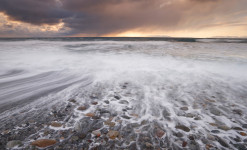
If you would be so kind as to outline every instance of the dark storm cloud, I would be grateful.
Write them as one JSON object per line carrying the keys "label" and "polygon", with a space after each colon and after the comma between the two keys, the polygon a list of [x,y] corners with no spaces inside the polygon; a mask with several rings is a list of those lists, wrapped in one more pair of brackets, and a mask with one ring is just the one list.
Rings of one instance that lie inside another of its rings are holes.
{"label": "dark storm cloud", "polygon": [[10,17],[11,19],[25,22],[38,25],[43,24],[54,24],[58,23],[62,19],[67,17],[71,15],[71,13],[61,8],[57,2],[52,0],[1,0],[0,3],[0,10]]}
{"label": "dark storm cloud", "polygon": [[46,24],[55,24],[61,21],[64,22],[65,26],[70,28],[71,30],[70,34],[87,34],[102,35],[112,33],[122,32],[133,29],[140,28],[146,29],[147,28],[169,30],[174,30],[209,26],[218,23],[217,16],[226,19],[221,22],[226,22],[232,19],[231,15],[239,11],[245,11],[245,8],[241,6],[246,6],[246,0],[166,0],[0,0],[0,11],[4,13],[14,20],[25,22],[37,25]]}

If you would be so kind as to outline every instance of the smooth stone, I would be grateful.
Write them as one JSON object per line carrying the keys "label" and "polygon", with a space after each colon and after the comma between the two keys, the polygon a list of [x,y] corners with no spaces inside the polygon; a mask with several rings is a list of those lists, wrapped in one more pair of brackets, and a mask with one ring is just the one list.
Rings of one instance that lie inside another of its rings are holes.
{"label": "smooth stone", "polygon": [[217,136],[216,139],[223,147],[229,147],[228,143],[224,140],[221,138]]}
{"label": "smooth stone", "polygon": [[52,127],[61,127],[63,125],[61,123],[53,121],[51,124]]}
{"label": "smooth stone", "polygon": [[70,138],[74,141],[76,141],[80,138],[77,136],[73,136]]}
{"label": "smooth stone", "polygon": [[98,130],[96,130],[91,133],[98,137],[102,136],[101,135],[101,132]]}
{"label": "smooth stone", "polygon": [[99,102],[93,102],[90,104],[95,105],[99,104],[97,103]]}
{"label": "smooth stone", "polygon": [[242,131],[243,129],[239,127],[232,127],[232,129]]}
{"label": "smooth stone", "polygon": [[238,133],[242,136],[247,136],[247,134],[244,132],[240,132]]}
{"label": "smooth stone", "polygon": [[125,119],[130,119],[130,117],[126,115],[122,115],[121,117]]}
{"label": "smooth stone", "polygon": [[156,136],[160,138],[164,136],[165,132],[163,130],[159,129],[157,129],[156,134]]}
{"label": "smooth stone", "polygon": [[217,134],[221,132],[218,130],[212,130],[211,132]]}
{"label": "smooth stone", "polygon": [[180,132],[178,132],[173,134],[177,137],[183,137],[183,134]]}
{"label": "smooth stone", "polygon": [[209,134],[208,133],[207,138],[208,140],[215,141],[215,137],[213,135]]}
{"label": "smooth stone", "polygon": [[93,116],[92,119],[102,119],[98,116]]}
{"label": "smooth stone", "polygon": [[88,113],[84,115],[90,117],[92,117],[96,115],[93,113]]}
{"label": "smooth stone", "polygon": [[78,110],[83,111],[87,109],[87,107],[85,106],[81,106],[76,109]]}
{"label": "smooth stone", "polygon": [[242,110],[238,109],[234,109],[233,112],[234,113],[239,115],[242,116]]}
{"label": "smooth stone", "polygon": [[106,128],[104,128],[100,130],[103,134],[107,134],[108,133],[108,129]]}
{"label": "smooth stone", "polygon": [[128,104],[130,103],[126,100],[120,100],[119,103],[122,104]]}
{"label": "smooth stone", "polygon": [[12,140],[14,141],[10,141],[6,144],[6,148],[10,148],[17,147],[22,145],[22,142],[18,140]]}
{"label": "smooth stone", "polygon": [[189,135],[188,137],[190,140],[194,140],[195,139],[194,135]]}
{"label": "smooth stone", "polygon": [[68,100],[69,102],[76,103],[76,100],[75,99],[72,99]]}
{"label": "smooth stone", "polygon": [[180,110],[187,111],[188,109],[188,107],[181,107]]}
{"label": "smooth stone", "polygon": [[110,130],[107,134],[107,136],[111,139],[116,139],[114,138],[118,137],[119,133],[118,131]]}
{"label": "smooth stone", "polygon": [[217,127],[220,129],[226,131],[230,130],[230,128],[224,125],[221,125]]}
{"label": "smooth stone", "polygon": [[214,107],[212,107],[209,109],[211,113],[217,116],[220,116],[221,115],[221,111],[218,109]]}
{"label": "smooth stone", "polygon": [[79,134],[78,133],[78,137],[81,139],[84,139],[87,135],[83,133]]}
{"label": "smooth stone", "polygon": [[247,128],[247,124],[243,124],[242,126],[243,128]]}
{"label": "smooth stone", "polygon": [[201,120],[201,117],[198,116],[193,119],[195,120]]}
{"label": "smooth stone", "polygon": [[176,129],[178,129],[182,130],[186,132],[189,132],[191,130],[189,128],[183,125],[176,125]]}
{"label": "smooth stone", "polygon": [[107,104],[111,103],[108,101],[110,100],[108,100],[103,101]]}
{"label": "smooth stone", "polygon": [[148,148],[152,148],[153,146],[151,143],[147,142],[145,142],[145,146]]}
{"label": "smooth stone", "polygon": [[187,142],[185,141],[183,141],[182,146],[182,147],[186,147],[187,146]]}
{"label": "smooth stone", "polygon": [[167,118],[171,115],[168,108],[164,108],[162,112],[163,117],[166,118]]}
{"label": "smooth stone", "polygon": [[31,145],[43,148],[53,145],[57,143],[57,141],[52,139],[40,139],[38,140],[37,140],[31,143]]}
{"label": "smooth stone", "polygon": [[118,100],[121,98],[119,95],[115,95],[114,98]]}
{"label": "smooth stone", "polygon": [[187,113],[186,116],[186,117],[193,118],[195,115],[191,113]]}
{"label": "smooth stone", "polygon": [[110,126],[111,127],[115,126],[115,123],[110,121],[111,120],[108,120],[104,122],[104,124]]}

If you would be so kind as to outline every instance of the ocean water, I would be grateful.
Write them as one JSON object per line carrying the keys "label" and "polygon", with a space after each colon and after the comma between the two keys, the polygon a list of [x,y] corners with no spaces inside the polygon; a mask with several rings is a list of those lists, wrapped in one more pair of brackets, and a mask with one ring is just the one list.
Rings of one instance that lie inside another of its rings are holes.
{"label": "ocean water", "polygon": [[[62,107],[67,104],[69,99],[74,99],[80,104],[90,104],[92,99],[98,102],[98,106],[92,107],[84,112],[74,111],[74,123],[68,123],[67,128],[73,128],[78,120],[82,118],[85,113],[94,111],[98,107],[106,108],[120,117],[124,115],[129,116],[134,115],[139,117],[123,118],[122,126],[132,123],[140,123],[144,120],[151,122],[158,122],[166,132],[165,136],[170,137],[169,142],[182,143],[172,135],[179,130],[175,126],[183,124],[190,129],[189,133],[182,131],[185,135],[193,134],[202,137],[207,137],[211,130],[217,129],[221,132],[216,135],[226,140],[230,148],[236,149],[230,142],[237,143],[232,139],[238,137],[243,141],[245,137],[240,135],[238,131],[232,130],[222,130],[208,124],[213,123],[230,127],[241,127],[247,123],[247,45],[245,39],[168,39],[145,39],[91,38],[61,38],[51,39],[0,39],[0,129],[10,122],[10,116],[14,117],[15,121],[38,117],[49,114],[51,109]],[[202,149],[204,144],[199,138],[197,142]],[[215,146],[222,147],[220,143],[212,142]],[[119,96],[121,100],[116,100],[113,96]],[[111,104],[104,104],[107,99]],[[28,143],[29,137],[24,140]],[[130,111],[122,111],[126,108]]]}

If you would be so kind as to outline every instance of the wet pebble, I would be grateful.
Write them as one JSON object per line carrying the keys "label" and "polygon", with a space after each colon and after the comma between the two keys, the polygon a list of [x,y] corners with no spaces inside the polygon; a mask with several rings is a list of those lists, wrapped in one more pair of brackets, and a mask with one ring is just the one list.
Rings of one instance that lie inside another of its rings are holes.
{"label": "wet pebble", "polygon": [[126,100],[120,100],[119,103],[122,104],[128,104],[130,103]]}
{"label": "wet pebble", "polygon": [[78,110],[83,111],[87,109],[87,107],[85,106],[81,106],[76,109]]}
{"label": "wet pebble", "polygon": [[18,140],[12,140],[14,141],[9,141],[6,146],[6,148],[12,148],[17,147],[22,145],[22,142]]}
{"label": "wet pebble", "polygon": [[103,101],[107,104],[111,103],[108,101],[110,100],[108,100]]}
{"label": "wet pebble", "polygon": [[183,125],[176,125],[176,129],[178,129],[182,130],[186,132],[189,132],[191,130],[189,128]]}
{"label": "wet pebble", "polygon": [[57,141],[52,139],[38,139],[40,140],[33,141],[31,144],[31,145],[43,148],[53,145],[57,143]]}
{"label": "wet pebble", "polygon": [[116,139],[114,138],[118,137],[119,133],[118,131],[110,130],[107,134],[107,136],[111,139]]}
{"label": "wet pebble", "polygon": [[212,130],[211,132],[217,134],[221,132],[218,130]]}
{"label": "wet pebble", "polygon": [[180,110],[187,111],[188,109],[188,107],[181,107]]}

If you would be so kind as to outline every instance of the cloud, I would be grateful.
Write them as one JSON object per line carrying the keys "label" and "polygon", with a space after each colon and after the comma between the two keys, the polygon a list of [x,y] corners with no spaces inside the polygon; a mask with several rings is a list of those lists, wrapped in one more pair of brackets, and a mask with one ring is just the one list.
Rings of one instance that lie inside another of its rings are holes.
{"label": "cloud", "polygon": [[[190,30],[197,30],[201,28],[209,28],[222,25],[223,26],[227,25],[231,26],[234,24],[246,24],[244,19],[247,15],[247,12],[245,7],[247,4],[246,0],[177,0],[108,0],[28,0],[0,0],[0,11],[9,16],[9,19],[27,23],[34,25],[55,25],[63,22],[65,28],[71,28],[63,35],[72,35],[77,34],[99,36],[112,34],[112,35],[133,30],[149,32],[154,31],[165,31],[169,32],[173,31]],[[235,22],[232,25],[231,22]]]}

